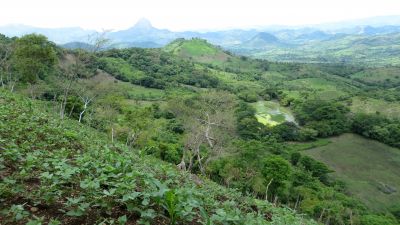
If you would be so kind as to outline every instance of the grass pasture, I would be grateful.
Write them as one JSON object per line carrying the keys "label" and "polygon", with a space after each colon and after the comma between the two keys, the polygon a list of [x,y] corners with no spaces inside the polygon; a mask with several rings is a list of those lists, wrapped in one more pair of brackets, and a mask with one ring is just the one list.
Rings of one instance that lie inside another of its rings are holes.
{"label": "grass pasture", "polygon": [[193,39],[186,41],[178,40],[169,44],[165,48],[166,52],[171,52],[176,55],[178,55],[184,58],[190,58],[198,62],[203,63],[211,63],[215,65],[220,65],[227,60],[230,56],[225,53],[220,49],[217,48],[204,40],[200,39]]}
{"label": "grass pasture", "polygon": [[361,113],[374,114],[378,112],[379,113],[390,118],[400,118],[400,103],[396,102],[388,102],[384,100],[380,99],[367,98],[357,97],[353,97],[352,100],[351,104],[349,107],[352,112],[357,113]]}
{"label": "grass pasture", "polygon": [[400,149],[393,148],[373,140],[366,139],[356,134],[345,134],[337,137],[330,138],[331,143],[327,145],[303,151],[303,153],[327,164],[331,169],[335,171],[332,176],[346,183],[348,192],[359,199],[372,209],[378,211],[383,211],[393,205],[400,202]]}
{"label": "grass pasture", "polygon": [[398,67],[379,67],[377,68],[371,69],[359,72],[352,75],[351,76],[352,79],[360,80],[361,81],[369,84],[378,85],[391,85],[395,86],[400,85],[400,68]]}
{"label": "grass pasture", "polygon": [[165,91],[160,89],[148,88],[142,86],[131,84],[133,83],[118,81],[112,76],[105,72],[101,72],[92,78],[93,82],[96,83],[96,89],[103,90],[103,93],[117,95],[121,96],[126,99],[134,100],[155,101],[163,100],[165,96]]}
{"label": "grass pasture", "polygon": [[256,82],[249,80],[244,80],[240,78],[238,74],[217,70],[215,70],[211,69],[212,73],[212,75],[216,77],[222,81],[224,83],[235,88],[240,89],[247,89],[257,91],[261,91],[263,88],[263,86]]}
{"label": "grass pasture", "polygon": [[108,70],[107,71],[115,75],[121,76],[120,77],[128,80],[133,79],[138,79],[143,77],[144,73],[132,67],[129,63],[124,60],[119,58],[107,57],[102,57],[100,60],[101,64],[102,62]]}
{"label": "grass pasture", "polygon": [[288,86],[290,91],[309,91],[313,93],[317,96],[324,100],[336,99],[343,96],[347,95],[347,94],[343,89],[345,88],[338,87],[338,83],[322,78],[305,78],[303,79],[299,79],[293,80],[288,82]]}

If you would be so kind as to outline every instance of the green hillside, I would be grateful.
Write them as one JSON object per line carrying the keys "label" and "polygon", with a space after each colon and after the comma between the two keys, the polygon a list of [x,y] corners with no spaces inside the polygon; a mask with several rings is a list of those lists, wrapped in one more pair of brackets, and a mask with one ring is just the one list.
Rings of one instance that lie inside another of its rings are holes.
{"label": "green hillside", "polygon": [[[110,49],[95,52],[63,49],[48,41],[46,37],[33,34],[0,42],[4,48],[0,48],[0,74],[3,79],[0,105],[1,113],[1,151],[1,176],[8,178],[1,181],[2,219],[12,225],[22,214],[21,225],[30,219],[49,221],[52,216],[65,224],[119,223],[146,224],[309,224],[307,217],[324,224],[339,225],[395,225],[399,220],[397,204],[381,210],[370,206],[350,190],[351,186],[339,177],[329,176],[333,172],[327,164],[302,154],[302,150],[330,145],[329,138],[347,133],[354,133],[400,148],[400,121],[390,113],[398,107],[400,93],[391,79],[388,87],[368,82],[362,77],[355,79],[354,74],[381,71],[375,68],[340,64],[313,64],[273,62],[231,54],[200,39],[185,40],[179,39],[164,48],[144,49],[140,48]],[[383,105],[387,107],[386,112],[372,112]],[[358,160],[366,161],[360,153]],[[362,99],[371,100],[364,104]],[[226,59],[217,57],[224,54]]]}
{"label": "green hillside", "polygon": [[310,40],[300,44],[291,44],[283,45],[270,44],[266,50],[264,46],[254,46],[251,48],[245,43],[231,47],[232,51],[249,56],[276,61],[315,63],[347,63],[357,65],[367,65],[365,66],[378,65],[382,66],[387,65],[399,65],[400,45],[399,41],[400,37],[400,33],[390,33],[392,34],[372,35],[360,35],[356,34],[346,35],[337,35],[325,40]]}
{"label": "green hillside", "polygon": [[0,185],[1,211],[0,222],[8,224],[20,224],[29,221],[29,224],[49,223],[54,224],[82,224],[107,223],[134,224],[138,222],[156,224],[317,224],[309,220],[304,219],[287,209],[274,207],[268,202],[240,195],[237,191],[221,187],[205,178],[201,178],[179,171],[173,166],[154,158],[143,155],[139,149],[134,151],[119,143],[112,143],[107,136],[72,120],[61,121],[51,114],[42,110],[43,104],[0,90],[0,97],[0,138],[1,157],[0,165],[2,181]]}
{"label": "green hillside", "polygon": [[386,87],[395,87],[400,86],[400,68],[398,67],[377,67],[379,68],[374,68],[369,70],[361,71],[357,73],[351,75],[351,78],[365,83],[371,85],[378,85]]}
{"label": "green hillside", "polygon": [[400,118],[400,103],[398,102],[390,102],[383,100],[376,99],[372,98],[355,97],[351,99],[350,106],[349,106],[353,113],[358,113],[379,114],[392,118]]}
{"label": "green hillside", "polygon": [[172,53],[175,55],[185,58],[189,58],[198,62],[205,63],[219,64],[224,62],[228,60],[231,56],[226,53],[221,49],[214,46],[206,41],[201,39],[193,39],[189,40],[181,39],[177,39],[164,47],[165,51]]}

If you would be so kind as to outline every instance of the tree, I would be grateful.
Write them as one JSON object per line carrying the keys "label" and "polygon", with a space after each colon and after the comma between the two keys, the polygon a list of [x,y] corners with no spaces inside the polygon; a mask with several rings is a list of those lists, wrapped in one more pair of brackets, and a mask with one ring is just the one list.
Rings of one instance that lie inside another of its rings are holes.
{"label": "tree", "polygon": [[[61,67],[62,73],[61,75],[63,79],[62,86],[63,93],[62,94],[60,106],[60,118],[63,119],[65,114],[65,108],[67,103],[68,97],[72,90],[74,83],[80,78],[88,78],[92,76],[96,72],[97,68],[93,68],[95,54],[99,51],[103,50],[109,42],[110,40],[106,38],[107,31],[99,33],[96,32],[88,37],[88,42],[92,47],[89,52],[82,49],[78,49],[72,53],[68,53],[63,56],[65,63]],[[86,111],[88,106],[94,99],[94,95],[92,94],[87,95],[87,93],[94,93],[82,87],[79,94],[78,94],[84,105],[84,110],[80,114],[79,118],[79,122],[81,122],[83,115]]]}
{"label": "tree", "polygon": [[107,48],[111,40],[108,38],[107,37],[108,32],[109,34],[109,30],[104,30],[101,32],[95,32],[92,34],[88,36],[88,42],[91,47],[89,50],[90,52],[95,53],[96,53],[103,50]]}
{"label": "tree", "polygon": [[36,34],[29,34],[17,39],[15,43],[15,48],[14,53],[12,58],[15,71],[17,72],[20,77],[21,81],[26,83],[33,84],[39,79],[44,79],[47,75],[53,71],[56,64],[57,60],[55,49],[55,44],[48,41],[48,40],[45,36]]}
{"label": "tree", "polygon": [[191,170],[194,164],[193,159],[196,162],[201,172],[205,173],[205,167],[212,158],[218,157],[224,147],[230,139],[229,134],[234,132],[234,123],[233,110],[236,103],[234,98],[230,93],[219,91],[210,91],[191,98],[183,99],[176,99],[169,102],[169,110],[174,113],[176,117],[184,121],[185,139],[185,150],[179,167],[185,169],[188,162],[187,169]]}
{"label": "tree", "polygon": [[6,84],[10,86],[10,91],[13,91],[14,87],[16,81],[15,76],[12,76],[11,71],[11,60],[10,60],[14,45],[11,42],[7,41],[4,41],[0,42],[0,84],[3,88]]}
{"label": "tree", "polygon": [[274,195],[278,194],[279,190],[285,187],[285,182],[289,177],[291,173],[291,170],[290,165],[287,160],[279,156],[271,156],[267,158],[266,158],[263,164],[265,164],[263,166],[262,173],[265,179],[266,185],[267,183],[266,195],[266,199],[268,199],[268,192],[271,191]]}
{"label": "tree", "polygon": [[349,130],[351,122],[349,116],[349,109],[343,105],[339,103],[325,101],[319,100],[306,100],[308,101],[300,102],[295,105],[294,110],[295,116],[296,114],[296,119],[301,125],[316,131],[320,137],[325,137],[333,135],[337,135],[345,132]]}
{"label": "tree", "polygon": [[82,65],[79,58],[79,50],[78,52],[78,56],[76,57],[72,54],[67,54],[63,56],[66,63],[62,64],[61,67],[61,81],[60,88],[62,91],[60,102],[60,108],[59,112],[61,120],[62,119],[64,119],[67,102],[68,101],[68,97],[73,87],[73,83],[77,80],[79,75],[81,72],[83,66]]}
{"label": "tree", "polygon": [[97,92],[101,91],[100,90],[96,90],[96,87],[99,83],[99,81],[90,80],[82,79],[77,82],[79,88],[78,93],[79,99],[81,100],[83,107],[80,113],[79,114],[79,120],[78,118],[79,123],[81,123],[84,115],[87,111],[89,109],[89,105],[94,101],[97,96]]}
{"label": "tree", "polygon": [[286,122],[277,125],[271,128],[272,132],[278,136],[281,139],[285,141],[292,141],[297,140],[299,135],[298,132],[299,128],[298,127],[295,123],[291,122]]}
{"label": "tree", "polygon": [[315,160],[312,158],[308,156],[303,156],[300,161],[305,170],[311,172],[312,176],[317,178],[322,182],[327,183],[327,174],[331,172],[332,172],[325,164]]}

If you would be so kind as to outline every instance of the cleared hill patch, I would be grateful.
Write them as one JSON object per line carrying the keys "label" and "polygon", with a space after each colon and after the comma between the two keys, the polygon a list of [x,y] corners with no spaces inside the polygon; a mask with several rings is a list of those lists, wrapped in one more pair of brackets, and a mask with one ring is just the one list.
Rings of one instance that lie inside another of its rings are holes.
{"label": "cleared hill patch", "polygon": [[165,51],[170,52],[181,57],[191,59],[197,62],[204,63],[220,64],[227,61],[231,57],[221,49],[211,44],[204,40],[200,39],[194,39],[188,40],[182,39],[178,39],[164,47]]}
{"label": "cleared hill patch", "polygon": [[357,113],[375,114],[377,113],[381,114],[390,118],[400,118],[400,103],[396,102],[389,102],[381,99],[365,98],[356,96],[352,98],[351,103],[349,106],[352,112]]}
{"label": "cleared hill patch", "polygon": [[336,137],[330,138],[331,143],[324,146],[311,149],[303,152],[303,153],[327,164],[330,168],[334,170],[333,177],[337,178],[345,182],[349,193],[363,201],[369,208],[379,211],[384,211],[396,203],[400,202],[400,150],[372,140],[367,139],[355,134],[346,134]]}

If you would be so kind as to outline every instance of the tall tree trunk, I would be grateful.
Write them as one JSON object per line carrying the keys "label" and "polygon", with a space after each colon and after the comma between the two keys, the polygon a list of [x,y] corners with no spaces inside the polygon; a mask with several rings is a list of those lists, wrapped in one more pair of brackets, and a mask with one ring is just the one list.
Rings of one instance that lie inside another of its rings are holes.
{"label": "tall tree trunk", "polygon": [[294,210],[298,210],[297,209],[299,203],[300,197],[300,195],[298,195],[296,201],[295,205],[294,206]]}
{"label": "tall tree trunk", "polygon": [[112,144],[114,141],[114,129],[112,126],[111,134]]}
{"label": "tall tree trunk", "polygon": [[268,201],[268,193],[269,187],[271,184],[273,180],[273,178],[271,178],[271,179],[267,185],[266,190],[265,196],[265,200]]}
{"label": "tall tree trunk", "polygon": [[323,209],[318,220],[318,222],[321,222],[326,209],[324,207]]}
{"label": "tall tree trunk", "polygon": [[64,90],[64,92],[60,108],[60,117],[63,121],[65,114],[65,110],[67,102],[67,100],[69,93],[72,83],[72,79],[71,79]]}
{"label": "tall tree trunk", "polygon": [[205,172],[203,166],[202,167],[202,162],[201,162],[202,160],[200,155],[200,151],[199,146],[196,150],[197,158],[199,165],[200,170],[203,175],[204,175]]}
{"label": "tall tree trunk", "polygon": [[349,217],[350,221],[350,225],[353,225],[353,214],[351,209],[350,208],[350,213]]}

